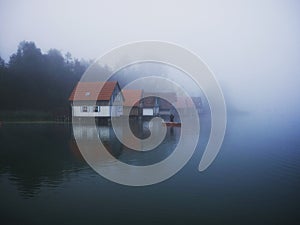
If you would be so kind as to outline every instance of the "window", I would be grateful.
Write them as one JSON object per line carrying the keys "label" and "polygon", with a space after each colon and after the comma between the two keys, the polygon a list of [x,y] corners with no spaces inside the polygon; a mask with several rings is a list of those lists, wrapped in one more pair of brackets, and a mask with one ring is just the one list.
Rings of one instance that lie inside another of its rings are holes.
{"label": "window", "polygon": [[86,106],[82,106],[82,112],[88,112],[88,107]]}
{"label": "window", "polygon": [[100,112],[100,107],[98,106],[94,106],[93,108],[93,112]]}

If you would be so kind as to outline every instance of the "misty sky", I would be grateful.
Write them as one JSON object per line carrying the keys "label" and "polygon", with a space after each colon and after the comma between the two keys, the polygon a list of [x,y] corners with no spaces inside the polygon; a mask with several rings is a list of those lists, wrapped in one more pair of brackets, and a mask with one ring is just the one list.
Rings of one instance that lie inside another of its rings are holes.
{"label": "misty sky", "polygon": [[176,43],[196,53],[207,63],[218,79],[228,98],[232,99],[238,107],[249,110],[255,108],[267,112],[279,112],[285,115],[299,115],[300,60],[300,1],[277,0],[269,1],[252,0],[246,1],[187,1],[98,1],[77,1],[73,0],[67,1],[54,0],[50,1],[26,0],[0,0],[0,55],[7,61],[12,53],[16,51],[18,43],[23,40],[34,41],[44,53],[51,48],[57,48],[65,53],[69,51],[74,57],[88,59],[96,58],[112,48],[132,41],[147,40],[160,40]]}

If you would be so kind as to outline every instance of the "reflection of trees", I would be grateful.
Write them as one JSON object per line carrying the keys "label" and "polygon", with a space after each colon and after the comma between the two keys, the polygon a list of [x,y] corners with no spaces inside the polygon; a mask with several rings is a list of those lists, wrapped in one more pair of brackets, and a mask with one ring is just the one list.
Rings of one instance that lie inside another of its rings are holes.
{"label": "reflection of trees", "polygon": [[[42,186],[56,187],[60,184],[65,181],[67,177],[77,173],[88,166],[82,157],[72,133],[70,126],[62,125],[34,125],[6,125],[0,129],[0,176],[6,174],[11,181],[16,185],[22,195],[28,197],[36,195]],[[75,133],[83,135],[82,137],[85,141],[86,145],[94,141],[92,137],[100,138],[106,149],[113,157],[125,163],[136,165],[148,165],[160,161],[169,156],[176,146],[180,133],[180,129],[174,128],[172,135],[168,129],[166,140],[157,148],[147,152],[140,152],[129,149],[120,142],[116,137],[112,128],[108,126],[98,126],[95,132],[90,130],[90,127],[86,126],[74,130]],[[137,124],[131,126],[135,133],[143,132],[140,129],[145,129],[146,125],[149,121],[136,121]],[[107,160],[102,158],[101,162]]]}
{"label": "reflection of trees", "polygon": [[57,186],[68,174],[76,172],[86,166],[86,164],[68,151],[69,147],[70,131],[68,126],[56,125],[10,125],[3,127],[0,131],[0,140],[1,145],[0,156],[0,168],[1,174],[8,173],[10,180],[15,183],[20,192],[29,197],[36,194],[41,186],[43,184],[51,186]]}

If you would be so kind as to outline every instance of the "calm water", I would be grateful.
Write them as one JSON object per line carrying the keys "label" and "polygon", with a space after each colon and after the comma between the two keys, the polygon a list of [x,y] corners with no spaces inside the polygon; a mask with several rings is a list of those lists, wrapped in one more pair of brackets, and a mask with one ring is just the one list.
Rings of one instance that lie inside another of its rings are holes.
{"label": "calm water", "polygon": [[[104,179],[91,169],[82,158],[72,137],[71,127],[67,125],[13,125],[6,124],[0,128],[0,224],[299,224],[300,158],[300,126],[298,122],[259,117],[251,114],[230,116],[228,120],[228,127],[223,146],[217,158],[206,171],[199,173],[197,169],[208,136],[209,126],[208,118],[203,119],[201,135],[197,150],[186,166],[173,177],[159,184],[145,187],[129,187],[116,184]],[[180,128],[169,129],[166,138],[159,148],[147,154],[138,154],[134,151],[125,148],[111,136],[110,128],[103,125],[101,137],[111,149],[113,155],[120,160],[132,164],[149,164],[161,160],[169,155],[176,144],[180,133]]]}

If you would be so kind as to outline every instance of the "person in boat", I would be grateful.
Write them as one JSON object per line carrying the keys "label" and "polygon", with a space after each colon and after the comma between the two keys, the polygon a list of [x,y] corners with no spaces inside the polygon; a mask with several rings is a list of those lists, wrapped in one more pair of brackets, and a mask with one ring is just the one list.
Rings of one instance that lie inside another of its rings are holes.
{"label": "person in boat", "polygon": [[171,112],[170,117],[170,122],[174,122],[174,116]]}

